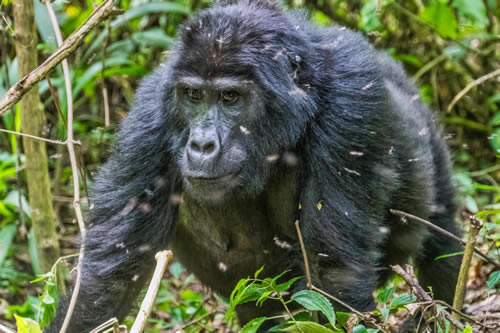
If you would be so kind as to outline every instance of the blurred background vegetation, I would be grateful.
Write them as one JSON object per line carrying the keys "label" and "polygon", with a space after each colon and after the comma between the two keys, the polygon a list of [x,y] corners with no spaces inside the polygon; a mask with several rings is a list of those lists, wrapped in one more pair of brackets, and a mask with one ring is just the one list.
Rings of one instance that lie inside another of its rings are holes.
{"label": "blurred background vegetation", "polygon": [[[500,90],[500,76],[495,76],[473,87],[449,110],[453,98],[468,84],[500,68],[500,6],[497,0],[289,0],[284,2],[288,8],[305,9],[317,24],[326,26],[340,25],[363,32],[374,45],[400,61],[419,86],[421,96],[440,116],[448,144],[453,152],[455,177],[460,194],[461,216],[492,210],[481,233],[483,250],[498,260],[500,209]],[[210,5],[208,0],[123,0],[114,2],[125,13],[109,20],[90,33],[83,44],[69,59],[75,109],[74,131],[76,139],[81,141],[78,154],[83,173],[79,176],[86,185],[91,188],[93,174],[107,157],[110,144],[121,121],[126,114],[139,81],[168,57],[168,51],[174,42],[178,25],[195,12]],[[40,271],[33,238],[21,141],[14,135],[0,132],[0,323],[10,325],[14,314],[42,321],[40,308],[49,319],[56,297],[50,278],[44,282],[30,283],[36,276],[47,272]],[[199,283],[185,272],[179,262],[170,266],[169,278],[164,281],[150,329],[158,331],[204,316],[207,320],[201,320],[187,331],[214,330],[221,326],[230,331],[231,324],[223,323],[220,306],[224,303],[203,290]],[[49,168],[61,255],[75,254],[78,232],[71,205],[72,199],[71,169],[65,146],[48,144]],[[0,9],[0,98],[17,80],[16,38],[12,18],[12,0],[1,0]],[[45,138],[65,140],[66,135],[64,125],[66,101],[62,71],[59,65],[50,75],[50,82],[56,91],[63,115],[59,115],[46,79],[38,87],[47,119],[43,133]],[[56,0],[53,4],[64,37],[68,36],[87,19],[97,2],[89,0]],[[56,41],[45,5],[34,0],[36,25],[39,36],[38,49],[40,63],[57,49]],[[18,108],[6,114],[0,117],[0,128],[18,132],[22,126]],[[103,89],[109,95],[110,125],[105,125]],[[477,262],[475,278],[484,282],[491,270],[484,272]]]}

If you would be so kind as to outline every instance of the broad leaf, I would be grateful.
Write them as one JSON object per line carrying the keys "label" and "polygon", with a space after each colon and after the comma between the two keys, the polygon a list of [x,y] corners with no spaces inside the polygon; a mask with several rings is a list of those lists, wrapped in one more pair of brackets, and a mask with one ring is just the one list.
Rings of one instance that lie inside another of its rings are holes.
{"label": "broad leaf", "polygon": [[305,307],[307,309],[313,311],[321,311],[329,321],[331,325],[335,327],[335,323],[336,319],[334,310],[330,302],[322,295],[314,291],[308,290],[302,290],[292,295],[291,299]]}

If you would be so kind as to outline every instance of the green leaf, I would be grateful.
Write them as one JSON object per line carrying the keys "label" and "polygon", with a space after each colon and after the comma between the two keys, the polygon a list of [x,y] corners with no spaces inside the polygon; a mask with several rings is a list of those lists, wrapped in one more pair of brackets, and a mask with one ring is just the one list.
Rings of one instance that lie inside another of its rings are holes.
{"label": "green leaf", "polygon": [[55,299],[51,296],[48,294],[47,294],[43,297],[42,301],[43,303],[48,304],[53,304],[55,303]]}
{"label": "green leaf", "polygon": [[456,256],[459,255],[461,255],[465,252],[461,251],[460,252],[456,252],[452,253],[439,256],[434,259],[435,260],[439,260],[445,258]]}
{"label": "green leaf", "polygon": [[355,326],[352,331],[354,333],[368,333],[367,328],[363,325],[360,324],[360,325]]}
{"label": "green leaf", "polygon": [[379,309],[379,310],[384,320],[384,324],[387,320],[390,312],[390,309],[386,308],[383,308]]}
{"label": "green leaf", "polygon": [[331,325],[335,327],[335,323],[336,319],[334,310],[330,302],[322,295],[314,291],[308,290],[301,290],[291,296],[291,299],[300,304],[307,309],[311,311],[321,311],[329,321]]}
{"label": "green leaf", "polygon": [[274,292],[271,290],[272,291],[267,291],[263,293],[257,301],[256,304],[259,306],[261,306],[265,300],[267,300],[269,296],[270,295]]}
{"label": "green leaf", "polygon": [[289,289],[293,283],[297,281],[301,277],[295,277],[288,281],[277,285],[274,287],[277,291],[282,292],[289,290]]}
{"label": "green leaf", "polygon": [[452,6],[457,9],[460,17],[464,20],[466,25],[475,25],[479,27],[479,28],[483,28],[487,26],[489,22],[488,18],[486,14],[486,8],[483,2],[478,0],[474,1],[470,0],[453,0]]}
{"label": "green leaf", "polygon": [[16,232],[16,227],[13,223],[12,225],[8,225],[4,227],[0,230],[0,266],[1,266],[7,255],[7,253],[9,249],[13,239]]}
{"label": "green leaf", "polygon": [[390,308],[394,309],[395,308],[416,302],[416,297],[415,295],[411,295],[407,293],[405,293],[394,297],[391,302],[390,304]]}
{"label": "green leaf", "polygon": [[311,333],[334,333],[336,332],[323,326],[317,323],[308,321],[297,321],[290,326],[282,329],[282,331],[296,333],[300,333],[304,332]]}
{"label": "green leaf", "polygon": [[33,320],[28,318],[24,318],[15,314],[14,315],[16,322],[17,329],[17,333],[42,333],[41,329],[37,323]]}
{"label": "green leaf", "polygon": [[181,263],[179,262],[174,262],[170,267],[170,273],[173,275],[175,279],[179,279],[180,276],[184,270],[184,269]]}
{"label": "green leaf", "polygon": [[267,321],[267,317],[259,317],[254,319],[249,322],[241,329],[240,333],[255,333],[259,327],[263,324],[266,319]]}
{"label": "green leaf", "polygon": [[259,270],[255,272],[254,277],[256,279],[257,279],[259,274],[261,273],[264,268],[264,266],[262,266]]}
{"label": "green leaf", "polygon": [[230,296],[230,303],[232,304],[236,296],[236,295],[239,291],[242,288],[246,285],[249,280],[247,279],[240,279],[237,284],[234,288]]}
{"label": "green leaf", "polygon": [[453,11],[450,7],[445,4],[438,1],[435,1],[429,5],[431,6],[425,8],[420,14],[421,19],[425,22],[433,26],[441,36],[446,37],[456,38],[458,35],[458,25]]}
{"label": "green leaf", "polygon": [[496,285],[500,283],[500,270],[492,273],[491,274],[487,282],[487,285],[489,289],[491,289],[495,288]]}
{"label": "green leaf", "polygon": [[322,204],[320,200],[317,204],[317,209],[320,210],[322,209]]}
{"label": "green leaf", "polygon": [[475,200],[471,195],[467,195],[464,199],[464,203],[466,207],[469,211],[473,213],[477,213],[479,210],[479,208]]}
{"label": "green leaf", "polygon": [[387,303],[393,294],[395,290],[395,287],[391,287],[393,288],[389,288],[385,289],[378,294],[377,299],[380,303]]}

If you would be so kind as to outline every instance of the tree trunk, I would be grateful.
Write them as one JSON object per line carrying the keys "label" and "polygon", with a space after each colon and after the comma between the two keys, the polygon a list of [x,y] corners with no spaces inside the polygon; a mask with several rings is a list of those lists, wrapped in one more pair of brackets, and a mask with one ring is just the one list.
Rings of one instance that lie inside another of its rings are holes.
{"label": "tree trunk", "polygon": [[[57,238],[55,219],[52,205],[46,148],[45,142],[29,138],[23,136],[23,143],[26,160],[26,169],[32,225],[34,232],[41,273],[48,272],[59,256],[59,246]],[[14,0],[13,5],[16,45],[16,53],[18,61],[18,75],[19,79],[38,66],[37,47],[38,40],[34,17],[34,0]],[[42,136],[46,125],[46,119],[38,93],[38,85],[35,85],[23,98],[20,102],[22,133],[38,136]]]}

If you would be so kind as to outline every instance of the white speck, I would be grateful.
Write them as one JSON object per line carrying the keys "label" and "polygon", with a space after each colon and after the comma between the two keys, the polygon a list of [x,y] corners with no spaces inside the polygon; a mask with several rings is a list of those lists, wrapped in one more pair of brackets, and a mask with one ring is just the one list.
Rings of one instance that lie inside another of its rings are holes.
{"label": "white speck", "polygon": [[246,127],[242,126],[239,127],[241,132],[246,135],[249,135],[250,133],[250,132]]}
{"label": "white speck", "polygon": [[360,176],[362,175],[358,172],[354,170],[349,169],[344,167],[344,170],[348,172],[349,173],[354,174]]}
{"label": "white speck", "polygon": [[426,128],[423,128],[423,130],[422,128],[418,134],[420,136],[425,136],[428,132]]}
{"label": "white speck", "polygon": [[287,241],[281,240],[277,237],[279,236],[275,236],[273,239],[276,245],[281,248],[286,249],[290,249],[291,247],[291,246]]}
{"label": "white speck", "polygon": [[123,242],[119,242],[121,243],[118,243],[114,246],[117,248],[125,248],[125,246]]}
{"label": "white speck", "polygon": [[390,229],[388,227],[382,226],[380,227],[379,228],[379,232],[383,233],[384,234],[389,233]]}
{"label": "white speck", "polygon": [[183,203],[183,199],[181,195],[177,194],[172,194],[169,199],[170,202],[175,205],[178,205]]}
{"label": "white speck", "polygon": [[135,274],[132,278],[131,280],[135,282],[136,281],[140,278],[140,275],[139,274]]}
{"label": "white speck", "polygon": [[389,152],[388,151],[389,155],[393,155],[391,154],[394,152],[394,148],[395,147],[391,146]]}
{"label": "white speck", "polygon": [[329,257],[329,255],[324,253],[318,253],[318,256],[325,257]]}
{"label": "white speck", "polygon": [[226,272],[227,270],[228,269],[226,264],[222,262],[219,262],[218,267],[218,269],[222,272]]}
{"label": "white speck", "polygon": [[411,100],[412,102],[418,100],[420,98],[419,95],[413,95],[411,98]]}
{"label": "white speck", "polygon": [[365,154],[362,152],[352,151],[351,150],[350,155],[357,156],[362,156]]}
{"label": "white speck", "polygon": [[273,162],[279,159],[280,155],[276,154],[272,154],[274,155],[270,155],[266,156],[266,161],[271,162]]}
{"label": "white speck", "polygon": [[373,86],[373,82],[371,82],[369,83],[362,88],[363,92],[364,91],[368,89]]}

